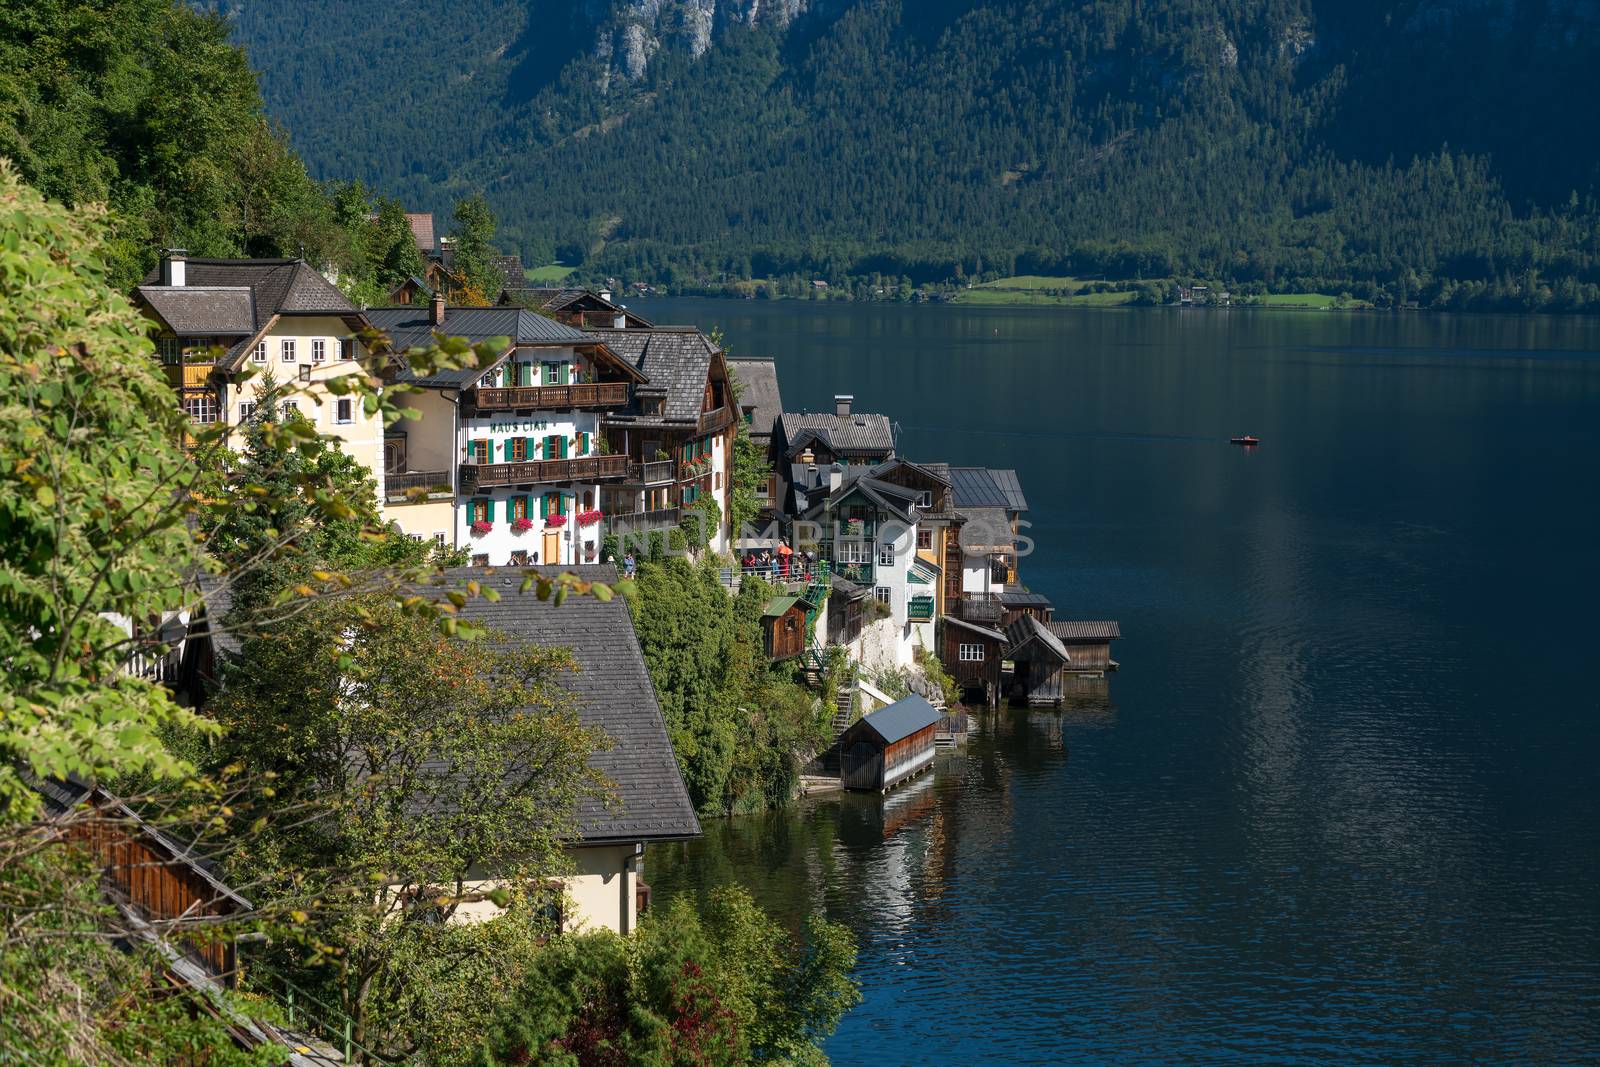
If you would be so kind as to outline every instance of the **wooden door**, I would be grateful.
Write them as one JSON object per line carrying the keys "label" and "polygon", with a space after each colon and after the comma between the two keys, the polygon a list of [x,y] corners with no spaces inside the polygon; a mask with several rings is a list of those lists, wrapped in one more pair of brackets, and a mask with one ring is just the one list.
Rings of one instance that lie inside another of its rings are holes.
{"label": "wooden door", "polygon": [[549,564],[560,563],[561,541],[561,533],[546,531],[543,536],[543,548],[540,559],[540,563]]}

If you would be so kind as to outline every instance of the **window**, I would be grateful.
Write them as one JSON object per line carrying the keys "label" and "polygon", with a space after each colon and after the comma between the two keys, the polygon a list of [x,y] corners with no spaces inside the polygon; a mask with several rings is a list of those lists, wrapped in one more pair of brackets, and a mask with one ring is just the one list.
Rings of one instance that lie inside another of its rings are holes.
{"label": "window", "polygon": [[933,500],[934,495],[932,491],[921,491],[917,501],[917,507],[926,510],[930,510],[934,507]]}
{"label": "window", "polygon": [[281,402],[280,411],[281,417],[287,418],[298,415],[298,406],[296,401],[290,400]]}
{"label": "window", "polygon": [[489,460],[489,441],[482,439],[469,442],[468,447],[468,461],[475,464],[487,464]]}
{"label": "window", "polygon": [[870,561],[870,547],[867,542],[857,539],[840,539],[836,544],[838,563],[848,563],[863,564]]}
{"label": "window", "polygon": [[480,386],[487,388],[492,388],[497,387],[499,383],[500,373],[498,367],[482,376],[480,380]]}
{"label": "window", "polygon": [[959,648],[959,661],[964,662],[983,662],[985,658],[984,647],[981,643],[960,643]]}
{"label": "window", "polygon": [[549,460],[567,457],[567,439],[563,434],[545,436],[543,444],[543,458]]}
{"label": "window", "polygon": [[281,339],[280,344],[281,362],[296,362],[296,341],[292,339]]}
{"label": "window", "polygon": [[886,567],[894,567],[896,560],[896,556],[895,549],[892,543],[887,543],[879,546],[877,561],[879,566]]}
{"label": "window", "polygon": [[522,462],[528,460],[528,438],[516,437],[508,440],[508,459],[513,462]]}
{"label": "window", "polygon": [[919,529],[917,532],[917,548],[921,550],[932,550],[933,546],[933,531],[930,529]]}
{"label": "window", "polygon": [[471,565],[475,567],[487,567],[489,564],[489,558],[487,554],[473,554],[471,557]]}
{"label": "window", "polygon": [[344,360],[350,360],[354,359],[354,349],[355,343],[353,338],[344,338],[339,341],[340,351],[339,359]]}
{"label": "window", "polygon": [[184,411],[196,424],[211,424],[217,422],[217,399],[214,393],[185,395],[182,402]]}
{"label": "window", "polygon": [[311,347],[311,358],[312,362],[323,362],[326,357],[326,343],[325,339],[318,338],[312,340]]}
{"label": "window", "polygon": [[348,425],[354,423],[353,410],[353,402],[349,399],[340,399],[336,401],[335,418],[335,423],[341,425]]}
{"label": "window", "polygon": [[567,364],[556,362],[544,362],[543,367],[543,385],[562,385],[567,384]]}
{"label": "window", "polygon": [[311,366],[308,364],[301,364],[298,370],[298,380],[302,382],[309,382],[311,379]]}
{"label": "window", "polygon": [[597,557],[597,547],[595,542],[591,541],[584,542],[584,559],[586,563],[594,563]]}
{"label": "window", "polygon": [[267,347],[265,341],[258,341],[253,350],[252,357],[253,362],[258,363],[265,363],[267,360]]}
{"label": "window", "polygon": [[161,338],[157,341],[160,358],[163,364],[172,365],[178,364],[181,360],[182,348],[177,338]]}
{"label": "window", "polygon": [[468,502],[468,510],[469,522],[492,522],[491,503],[488,499],[475,499]]}
{"label": "window", "polygon": [[891,591],[889,587],[879,586],[874,588],[874,595],[877,600],[882,603],[887,604],[891,603]]}
{"label": "window", "polygon": [[527,566],[529,562],[528,550],[515,550],[511,552],[510,563],[513,566]]}
{"label": "window", "polygon": [[242,424],[251,421],[256,415],[258,408],[258,403],[253,401],[240,402],[239,409],[239,422]]}
{"label": "window", "polygon": [[508,500],[509,517],[512,521],[528,518],[528,498],[524,496],[513,496]]}
{"label": "window", "polygon": [[447,541],[447,535],[446,531],[435,531],[433,535],[433,539],[436,544],[441,547],[445,546]]}

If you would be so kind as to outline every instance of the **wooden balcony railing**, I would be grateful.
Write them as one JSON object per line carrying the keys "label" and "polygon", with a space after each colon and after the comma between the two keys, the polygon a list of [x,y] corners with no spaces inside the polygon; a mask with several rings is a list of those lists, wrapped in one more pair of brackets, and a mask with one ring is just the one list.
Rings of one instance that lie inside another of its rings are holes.
{"label": "wooden balcony railing", "polygon": [[639,484],[652,485],[671,483],[674,479],[675,464],[671,460],[631,463],[629,479]]}
{"label": "wooden balcony railing", "polygon": [[461,492],[471,492],[478,488],[509,485],[571,481],[595,481],[627,478],[629,461],[626,456],[612,455],[579,458],[490,464],[463,463],[459,469]]}
{"label": "wooden balcony railing", "polygon": [[474,391],[474,405],[481,410],[524,409],[559,409],[626,406],[628,399],[628,384],[603,382],[559,386],[477,387]]}
{"label": "wooden balcony railing", "polygon": [[969,593],[963,595],[955,604],[955,614],[970,622],[998,626],[1003,618],[1003,606],[997,597],[981,593]]}
{"label": "wooden balcony railing", "polygon": [[714,411],[701,414],[697,421],[697,433],[702,434],[714,432],[724,429],[733,423],[733,410],[729,407],[725,406]]}

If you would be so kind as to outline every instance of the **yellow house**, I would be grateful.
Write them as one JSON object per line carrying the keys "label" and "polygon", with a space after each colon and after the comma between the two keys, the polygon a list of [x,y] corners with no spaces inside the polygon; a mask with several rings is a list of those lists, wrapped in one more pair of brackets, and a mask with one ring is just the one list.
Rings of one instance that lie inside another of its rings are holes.
{"label": "yellow house", "polygon": [[258,409],[265,380],[296,388],[296,394],[282,403],[311,421],[320,432],[342,440],[342,447],[370,470],[383,500],[383,431],[381,417],[366,415],[358,398],[333,396],[322,385],[331,379],[358,372],[365,350],[358,336],[370,326],[364,314],[310,265],[299,259],[191,259],[181,250],[169,250],[159,265],[132,294],[136,304],[150,320],[158,352],[186,413],[196,425],[244,425]]}
{"label": "yellow house", "polygon": [[[522,572],[462,567],[445,572],[445,581],[455,588],[470,580],[495,589],[500,599],[470,598],[459,616],[529,643],[570,648],[579,668],[561,682],[577,697],[580,720],[610,737],[611,746],[593,755],[591,764],[613,785],[613,797],[587,800],[579,809],[579,835],[568,850],[574,871],[565,879],[567,905],[561,918],[564,931],[605,928],[624,933],[634,930],[640,909],[648,906],[651,891],[644,877],[650,844],[697,837],[701,830],[680,773],[626,603],[621,596],[604,603],[595,597],[571,597],[559,606],[539,599],[534,591],[521,593]],[[573,573],[585,581],[615,582],[618,576],[614,565],[537,568],[547,574]],[[468,921],[493,916],[497,907],[487,899],[464,905],[457,915]],[[491,877],[475,888],[486,889],[494,883]]]}

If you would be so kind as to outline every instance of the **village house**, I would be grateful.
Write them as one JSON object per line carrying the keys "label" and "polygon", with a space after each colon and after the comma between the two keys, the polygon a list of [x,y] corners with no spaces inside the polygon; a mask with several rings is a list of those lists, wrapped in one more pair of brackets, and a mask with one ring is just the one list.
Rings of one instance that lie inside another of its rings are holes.
{"label": "village house", "polygon": [[1117,669],[1118,664],[1111,656],[1111,642],[1121,638],[1119,622],[1106,620],[1063,620],[1046,622],[1046,627],[1061,643],[1072,659],[1067,671],[1072,674],[1098,676]]}
{"label": "village house", "polygon": [[498,303],[504,306],[519,306],[538,311],[574,328],[585,329],[650,329],[654,324],[614,301],[609,290],[594,291],[586,288],[568,287],[530,287],[507,280],[507,287],[499,294]]}
{"label": "village house", "polygon": [[625,405],[607,406],[601,423],[610,452],[628,461],[627,476],[606,484],[601,503],[610,530],[624,537],[676,526],[697,500],[708,497],[716,502],[717,527],[706,531],[712,552],[726,551],[730,543],[727,523],[735,413],[724,351],[694,326],[587,330],[586,337],[613,352],[641,378]]}
{"label": "village house", "polygon": [[815,472],[837,464],[841,466],[874,466],[895,456],[895,431],[888,418],[882,415],[852,412],[854,396],[842,394],[835,396],[834,413],[785,412],[774,422],[772,452],[778,505],[789,515],[799,515],[810,507],[803,487],[815,488],[818,483]]}
{"label": "village house", "polygon": [[[498,601],[470,597],[459,613],[460,617],[533,645],[570,648],[578,667],[558,682],[576,698],[579,718],[585,726],[601,730],[612,743],[591,757],[591,766],[616,786],[611,798],[589,798],[580,803],[578,837],[568,850],[574,870],[564,881],[569,907],[561,917],[563,930],[609,929],[622,933],[632,932],[651,895],[643,874],[647,845],[696,837],[701,829],[685,788],[624,598],[568,597],[561,605],[521,590],[522,575],[463,568],[444,572],[451,588],[474,580],[499,592]],[[543,569],[550,576],[566,571],[585,581],[616,582],[615,566]],[[491,901],[464,905],[462,919],[486,918],[499,911]]]}
{"label": "village house", "polygon": [[256,413],[268,381],[295,388],[296,395],[280,400],[285,415],[298,413],[323,433],[336,438],[345,452],[369,469],[381,489],[383,473],[383,428],[380,416],[366,414],[358,397],[337,397],[324,388],[329,380],[358,372],[366,350],[360,336],[372,324],[339,290],[302,259],[194,259],[177,249],[166,252],[160,265],[132,292],[134,303],[150,321],[160,359],[183,408],[198,427],[222,423],[241,427]]}
{"label": "village house", "polygon": [[[771,458],[775,425],[782,413],[783,407],[775,363],[769,358],[742,357],[728,361],[736,386],[738,410],[751,440],[763,457]],[[761,509],[760,522],[764,525],[774,517],[781,502],[778,493],[778,477],[775,469],[766,481],[753,488]]]}
{"label": "village house", "polygon": [[1021,516],[1028,510],[1015,471],[973,467],[950,467],[949,473],[960,532],[947,542],[945,565],[948,592],[956,591],[955,574],[960,573],[959,597],[947,598],[946,612],[997,629],[1004,624],[1003,598],[1017,583],[1017,536]]}
{"label": "village house", "polygon": [[1008,645],[1006,657],[1013,665],[1007,694],[1013,706],[1032,707],[1052,706],[1059,708],[1064,695],[1063,674],[1071,666],[1071,655],[1047,624],[1030,615],[1020,615],[1006,630]]}
{"label": "village house", "polygon": [[410,536],[466,548],[477,565],[573,564],[598,560],[602,511],[601,487],[623,483],[631,474],[627,456],[612,454],[600,428],[601,412],[625,408],[644,376],[599,339],[520,308],[449,307],[437,296],[424,308],[373,309],[368,315],[400,351],[430,344],[435,332],[476,342],[505,337],[510,343],[489,366],[440,372],[418,379],[398,360],[395,379],[421,387],[408,401],[422,416],[393,426],[385,440],[385,484],[390,517]]}

